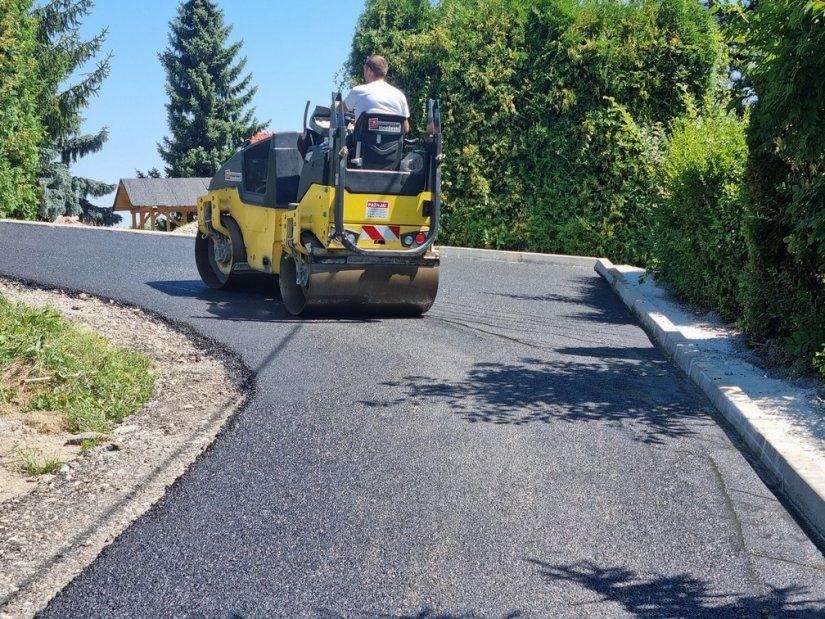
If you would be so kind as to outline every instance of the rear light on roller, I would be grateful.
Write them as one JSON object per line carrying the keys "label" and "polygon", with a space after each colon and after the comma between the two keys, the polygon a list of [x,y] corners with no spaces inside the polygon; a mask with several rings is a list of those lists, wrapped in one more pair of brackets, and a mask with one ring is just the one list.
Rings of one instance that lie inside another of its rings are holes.
{"label": "rear light on roller", "polygon": [[400,236],[403,246],[410,248],[419,246],[425,244],[428,239],[428,232],[419,230],[405,233]]}

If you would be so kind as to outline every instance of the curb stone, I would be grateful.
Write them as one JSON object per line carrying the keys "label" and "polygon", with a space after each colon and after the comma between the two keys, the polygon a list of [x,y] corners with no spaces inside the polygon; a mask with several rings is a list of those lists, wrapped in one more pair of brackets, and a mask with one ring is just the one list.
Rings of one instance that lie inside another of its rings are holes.
{"label": "curb stone", "polygon": [[525,252],[479,249],[448,246],[438,246],[437,248],[441,256],[473,258],[477,259],[519,263],[550,264],[591,267],[597,262],[597,258],[591,257],[554,254],[546,254]]}

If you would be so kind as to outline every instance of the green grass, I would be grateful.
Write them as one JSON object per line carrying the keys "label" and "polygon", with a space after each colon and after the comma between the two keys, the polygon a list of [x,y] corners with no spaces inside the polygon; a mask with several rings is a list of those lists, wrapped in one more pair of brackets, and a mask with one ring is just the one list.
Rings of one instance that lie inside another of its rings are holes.
{"label": "green grass", "polygon": [[31,476],[36,476],[54,473],[62,466],[63,462],[53,457],[44,456],[39,450],[32,448],[17,448],[17,454],[20,458],[21,468],[26,475]]}
{"label": "green grass", "polygon": [[110,432],[120,420],[137,411],[153,394],[155,375],[152,360],[139,352],[116,348],[103,338],[94,334],[81,332],[52,309],[37,309],[11,303],[0,295],[0,404],[15,406],[22,411],[51,411],[64,417],[67,429],[72,432]]}
{"label": "green grass", "polygon": [[105,435],[101,435],[95,438],[82,440],[80,446],[80,452],[84,453],[96,447],[105,442]]}

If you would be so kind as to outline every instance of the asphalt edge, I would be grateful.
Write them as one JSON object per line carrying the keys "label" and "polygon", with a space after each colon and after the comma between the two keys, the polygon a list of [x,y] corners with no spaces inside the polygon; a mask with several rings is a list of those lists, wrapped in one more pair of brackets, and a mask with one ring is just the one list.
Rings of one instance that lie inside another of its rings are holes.
{"label": "asphalt edge", "polygon": [[736,385],[732,384],[689,339],[682,335],[668,318],[656,311],[644,297],[637,295],[622,273],[607,259],[597,259],[595,269],[608,283],[664,352],[700,389],[758,459],[761,465],[775,480],[782,494],[791,504],[817,537],[820,544],[825,543],[825,471],[807,454],[773,421],[767,418],[756,403]]}
{"label": "asphalt edge", "polygon": [[177,231],[159,231],[112,227],[108,226],[94,226],[83,224],[73,224],[35,221],[0,218],[0,223],[6,223],[23,225],[42,226],[54,228],[61,228],[70,227],[92,231],[109,232],[129,233],[147,235],[181,237],[194,238],[194,234],[181,233]]}

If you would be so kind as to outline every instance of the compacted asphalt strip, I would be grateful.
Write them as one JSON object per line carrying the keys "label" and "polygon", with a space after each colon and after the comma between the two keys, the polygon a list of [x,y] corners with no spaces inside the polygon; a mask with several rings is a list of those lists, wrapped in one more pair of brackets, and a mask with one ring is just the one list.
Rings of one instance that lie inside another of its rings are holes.
{"label": "compacted asphalt strip", "polygon": [[[790,380],[772,379],[750,359],[741,359],[742,336],[715,321],[711,324],[703,317],[692,316],[690,311],[670,297],[665,290],[646,277],[643,269],[613,265],[609,260],[586,257],[448,247],[442,247],[442,255],[514,262],[591,266],[606,280],[639,321],[654,341],[706,396],[752,452],[778,488],[778,492],[791,504],[821,546],[825,544],[825,407],[813,389],[799,386]],[[764,397],[767,390],[771,397]]]}

